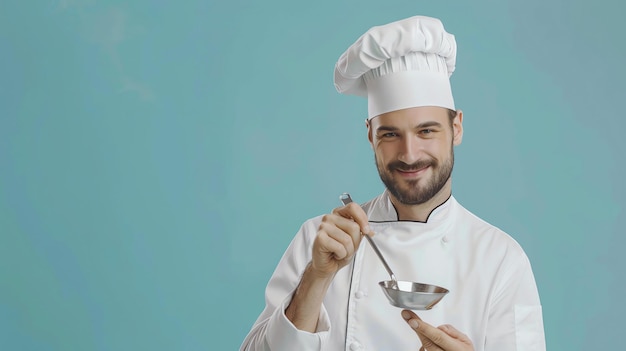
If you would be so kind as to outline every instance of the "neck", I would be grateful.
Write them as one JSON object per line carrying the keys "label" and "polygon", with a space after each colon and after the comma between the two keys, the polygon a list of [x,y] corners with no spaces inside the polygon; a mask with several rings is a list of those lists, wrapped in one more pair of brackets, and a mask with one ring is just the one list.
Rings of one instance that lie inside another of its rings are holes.
{"label": "neck", "polygon": [[439,192],[429,200],[421,204],[413,205],[409,205],[401,203],[391,194],[389,194],[391,201],[397,212],[399,220],[427,222],[429,216],[432,211],[450,198],[451,194],[451,179],[448,179],[445,185],[441,188]]}

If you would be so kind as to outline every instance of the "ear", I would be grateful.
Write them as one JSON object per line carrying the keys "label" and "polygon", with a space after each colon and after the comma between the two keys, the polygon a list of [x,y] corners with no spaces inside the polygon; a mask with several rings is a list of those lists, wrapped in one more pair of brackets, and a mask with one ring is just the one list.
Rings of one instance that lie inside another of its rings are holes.
{"label": "ear", "polygon": [[457,146],[457,145],[461,144],[463,135],[463,128],[462,124],[463,120],[463,113],[461,110],[457,110],[456,116],[453,120],[453,145]]}
{"label": "ear", "polygon": [[366,119],[365,122],[365,124],[367,128],[368,135],[368,139],[371,145],[373,145],[372,127],[370,121]]}

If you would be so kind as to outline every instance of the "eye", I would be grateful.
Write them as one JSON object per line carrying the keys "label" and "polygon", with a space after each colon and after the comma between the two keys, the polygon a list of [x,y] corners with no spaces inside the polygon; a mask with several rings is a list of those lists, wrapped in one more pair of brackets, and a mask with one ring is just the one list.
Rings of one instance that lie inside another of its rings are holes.
{"label": "eye", "polygon": [[431,134],[435,132],[435,130],[431,129],[421,129],[419,133],[423,135],[426,135]]}
{"label": "eye", "polygon": [[382,134],[381,135],[380,133],[379,138],[385,138],[387,139],[392,138],[398,136],[398,134],[394,132],[387,132]]}

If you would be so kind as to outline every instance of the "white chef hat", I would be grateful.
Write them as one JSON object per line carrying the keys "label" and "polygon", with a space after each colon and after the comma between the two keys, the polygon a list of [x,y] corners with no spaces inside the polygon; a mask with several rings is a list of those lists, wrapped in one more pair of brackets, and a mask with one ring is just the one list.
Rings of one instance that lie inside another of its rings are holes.
{"label": "white chef hat", "polygon": [[406,19],[380,26],[373,27],[364,34],[341,55],[335,67],[334,78],[335,87],[339,93],[363,96],[368,98],[368,119],[390,111],[421,106],[437,106],[455,110],[449,78],[455,69],[457,45],[454,36],[446,32],[440,19],[422,16],[415,16]]}

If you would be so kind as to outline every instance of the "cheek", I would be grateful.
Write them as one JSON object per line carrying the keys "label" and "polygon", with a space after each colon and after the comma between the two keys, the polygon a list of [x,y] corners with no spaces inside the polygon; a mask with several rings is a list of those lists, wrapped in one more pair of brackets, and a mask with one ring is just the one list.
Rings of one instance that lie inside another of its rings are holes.
{"label": "cheek", "polygon": [[374,148],[374,152],[376,156],[379,161],[383,161],[388,159],[394,155],[393,148],[389,147],[389,145],[387,144],[379,144]]}
{"label": "cheek", "polygon": [[436,152],[436,153],[440,159],[447,159],[451,153],[453,148],[453,143],[452,145],[451,141],[447,141],[441,143],[437,145]]}
{"label": "cheek", "polygon": [[438,159],[443,159],[447,158],[450,152],[451,146],[450,141],[446,140],[447,141],[439,140],[431,140],[422,145],[422,151],[426,154]]}

